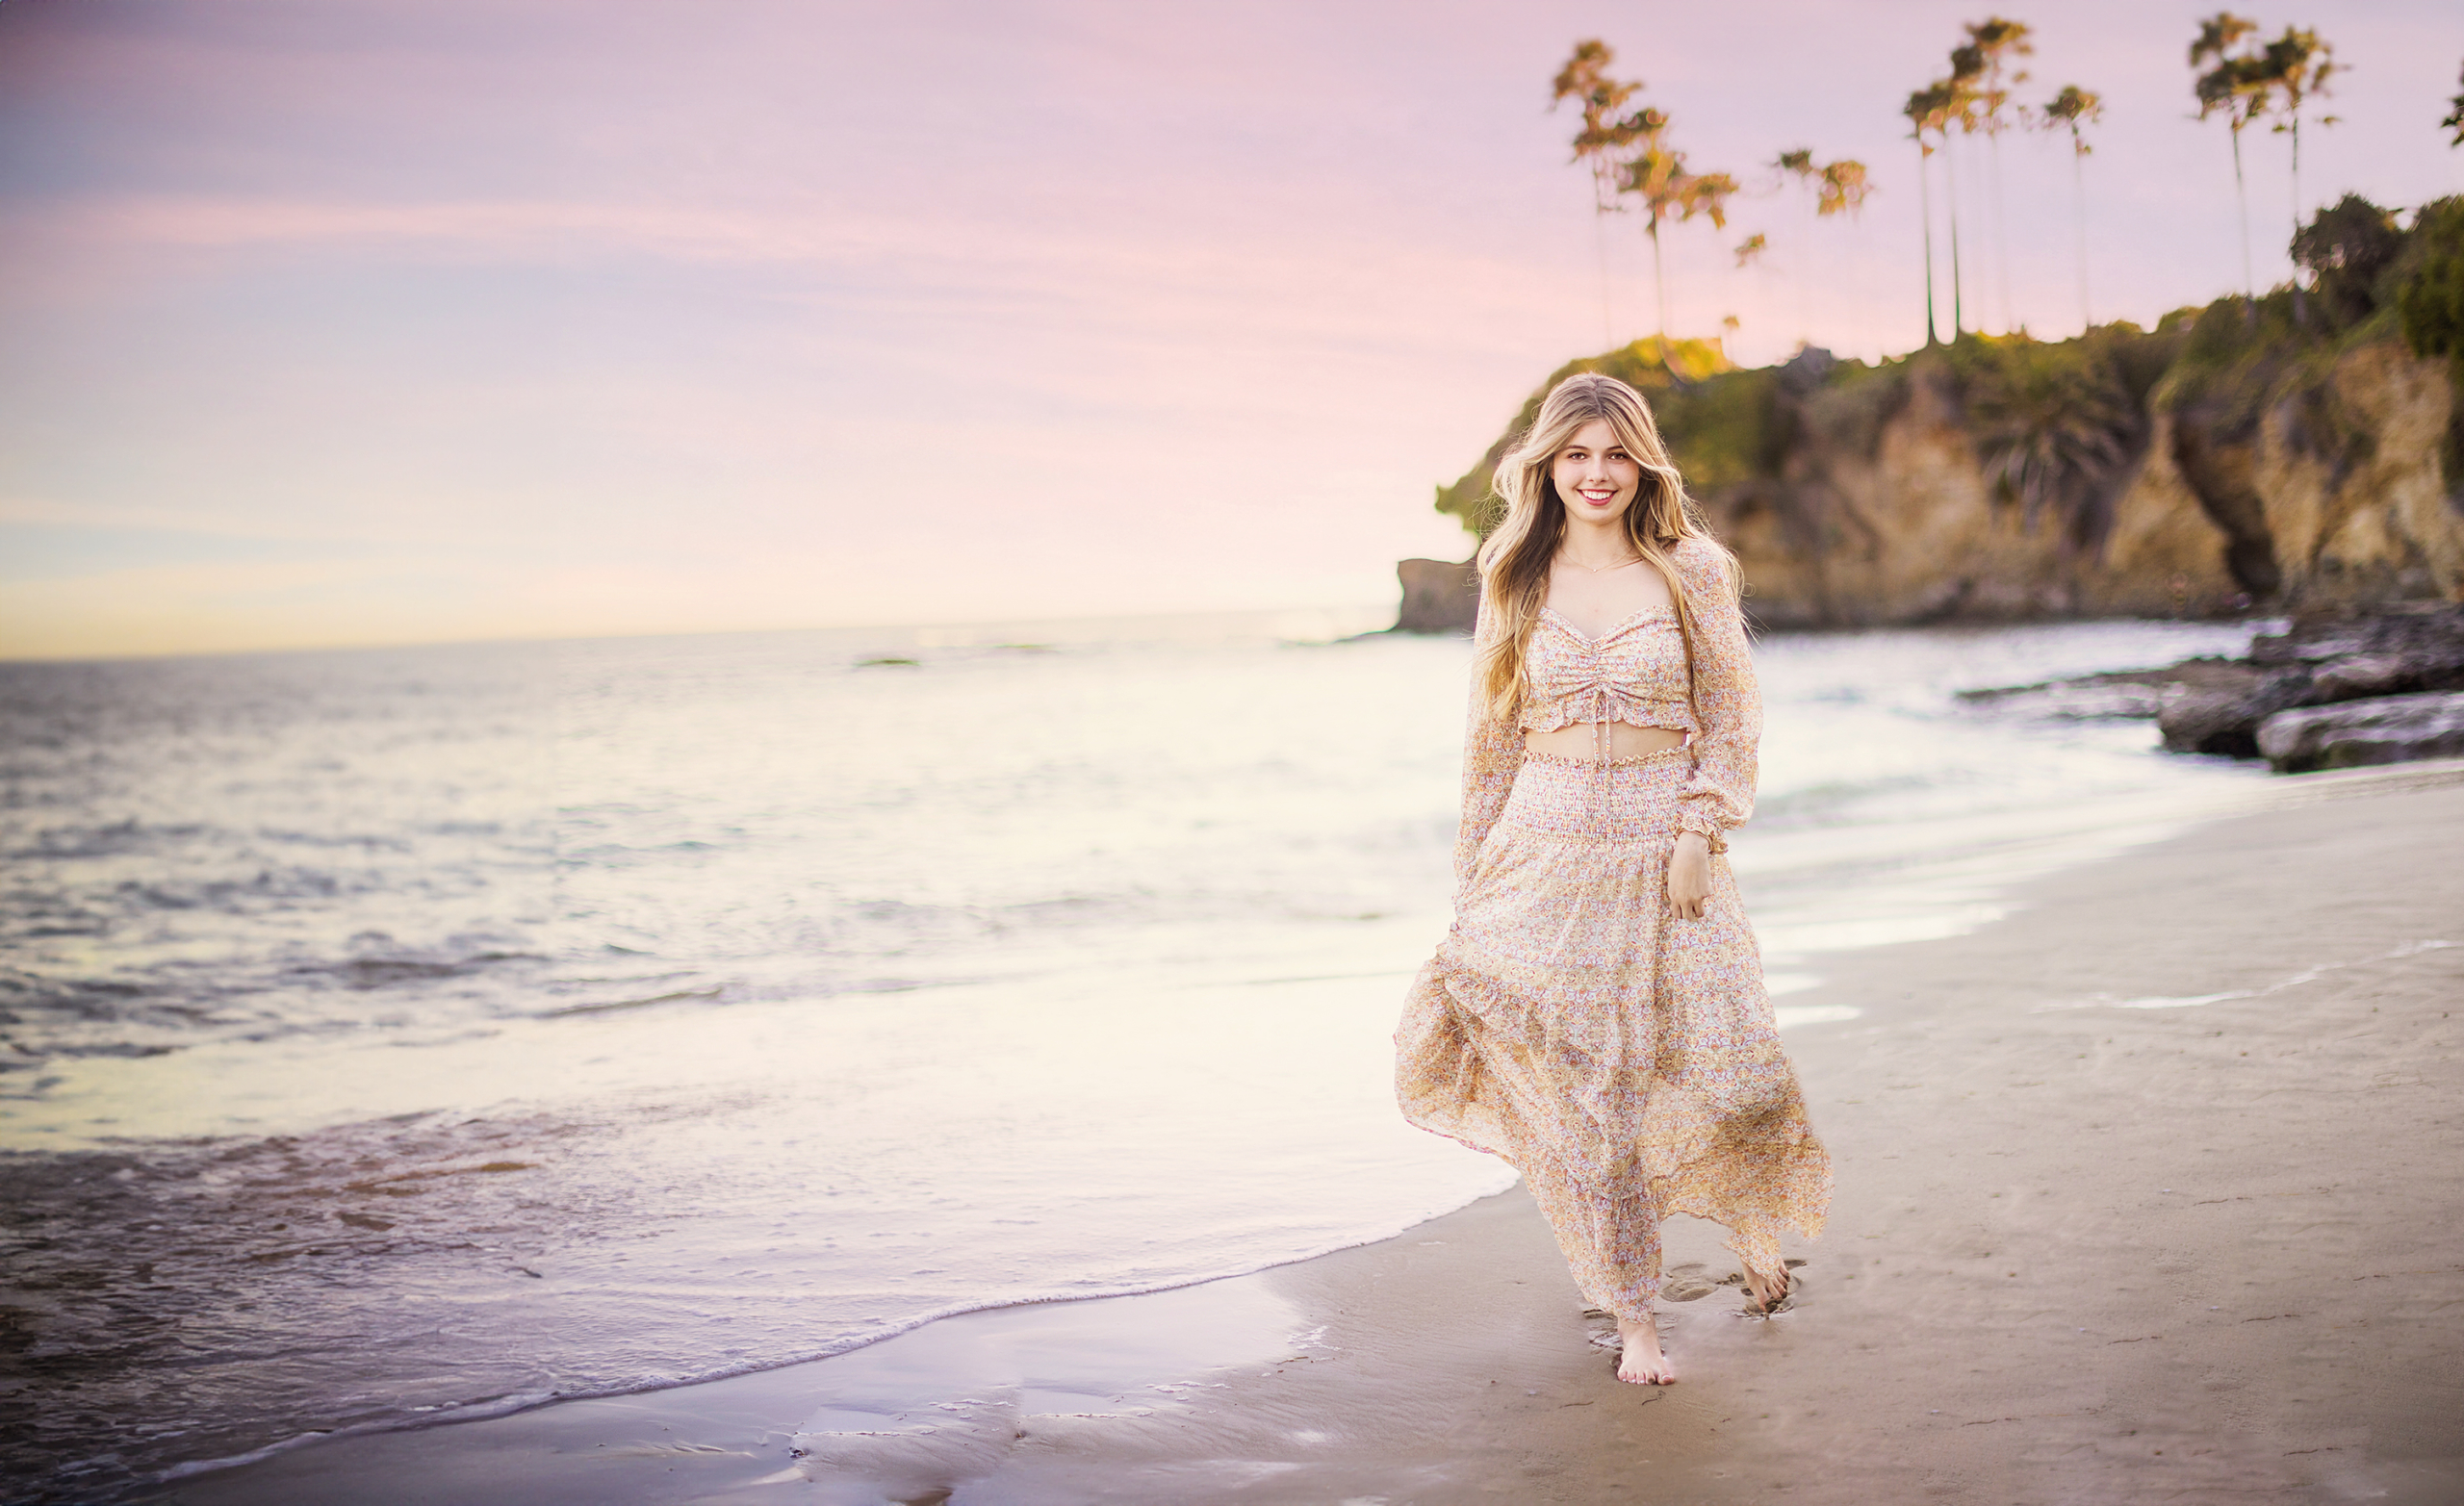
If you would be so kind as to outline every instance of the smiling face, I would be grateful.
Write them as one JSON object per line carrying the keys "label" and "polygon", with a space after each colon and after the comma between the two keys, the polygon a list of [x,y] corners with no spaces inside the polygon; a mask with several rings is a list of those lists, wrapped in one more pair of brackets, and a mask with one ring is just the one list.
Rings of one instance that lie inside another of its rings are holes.
{"label": "smiling face", "polygon": [[1576,432],[1552,462],[1552,479],[1571,520],[1604,523],[1618,520],[1634,500],[1638,489],[1641,467],[1620,444],[1606,420],[1594,420]]}

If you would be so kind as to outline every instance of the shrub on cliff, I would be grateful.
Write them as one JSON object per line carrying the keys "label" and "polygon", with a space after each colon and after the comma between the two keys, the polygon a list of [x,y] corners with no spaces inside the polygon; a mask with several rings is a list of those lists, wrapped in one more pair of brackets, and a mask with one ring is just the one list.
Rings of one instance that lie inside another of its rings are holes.
{"label": "shrub on cliff", "polygon": [[2394,298],[2404,337],[2413,350],[2424,358],[2447,357],[2453,397],[2442,461],[2450,504],[2464,512],[2464,198],[2450,196],[2423,206],[2416,214],[2392,275],[2397,285]]}
{"label": "shrub on cliff", "polygon": [[1618,377],[1643,392],[1691,494],[1712,508],[1775,504],[1792,529],[1810,525],[1805,510],[1815,504],[1782,479],[1790,457],[1824,449],[1871,452],[1905,394],[1904,362],[1878,368],[1835,360],[1826,351],[1809,347],[1781,367],[1737,369],[1715,342],[1645,340],[1601,356],[1577,360],[1558,369],[1528,397],[1515,420],[1476,465],[1451,485],[1438,487],[1435,505],[1483,539],[1499,519],[1492,488],[1495,467],[1527,429],[1548,391],[1569,374],[1592,370]]}
{"label": "shrub on cliff", "polygon": [[2181,340],[2178,330],[2151,334],[2118,321],[2059,343],[2040,342],[2025,336],[1964,338],[1945,353],[1965,412],[1970,442],[1998,504],[2019,506],[2023,525],[2033,529],[2049,512],[2068,549],[2093,554],[2109,533],[2118,493],[2147,436],[2146,399]]}
{"label": "shrub on cliff", "polygon": [[2405,242],[2404,233],[2397,227],[2395,214],[2349,192],[2336,204],[2321,211],[2291,242],[2292,262],[2314,278],[2323,317],[2340,328],[2359,323],[2389,302],[2393,290],[2387,283]]}
{"label": "shrub on cliff", "polygon": [[2416,215],[2397,268],[2399,284],[2395,299],[2406,342],[2422,357],[2464,358],[2464,198],[2450,196],[2424,206]]}
{"label": "shrub on cliff", "polygon": [[[1435,509],[1457,519],[1474,534],[1484,539],[1500,519],[1492,485],[1496,467],[1530,426],[1547,393],[1566,377],[1580,372],[1601,372],[1620,379],[1645,395],[1691,486],[1699,491],[1707,484],[1698,466],[1716,473],[1734,461],[1736,455],[1715,445],[1699,453],[1680,443],[1700,414],[1706,427],[1720,430],[1727,446],[1759,446],[1752,391],[1764,372],[1736,370],[1717,341],[1646,339],[1602,355],[1571,361],[1555,370],[1527,399],[1516,418],[1477,463],[1454,483],[1436,487]],[[1746,378],[1732,392],[1729,378]]]}

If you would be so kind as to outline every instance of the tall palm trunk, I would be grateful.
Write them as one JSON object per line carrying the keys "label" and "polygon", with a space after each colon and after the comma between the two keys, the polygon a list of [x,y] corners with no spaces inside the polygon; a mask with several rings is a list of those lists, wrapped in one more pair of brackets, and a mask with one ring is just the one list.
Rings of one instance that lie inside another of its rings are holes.
{"label": "tall palm trunk", "polygon": [[[2299,185],[2299,115],[2297,110],[2293,116],[2290,129],[2291,140],[2294,235],[2297,238],[2302,226],[2302,202]],[[2293,282],[2297,323],[2306,325],[2306,298],[2297,271]]]}
{"label": "tall palm trunk", "polygon": [[2079,150],[2078,133],[2075,124],[2071,129],[2074,140],[2074,196],[2077,235],[2077,270],[2083,320],[2083,332],[2093,327],[2091,303],[2084,182],[2084,153]]}
{"label": "tall palm trunk", "polygon": [[1800,345],[1810,345],[1810,289],[1811,278],[1807,274],[1811,265],[1810,249],[1818,217],[1813,201],[1807,201],[1804,206],[1803,223],[1805,237],[1804,243],[1809,249],[1809,259],[1794,276],[1799,308]]}
{"label": "tall palm trunk", "polygon": [[2255,282],[2250,250],[2249,230],[2247,221],[2246,191],[2239,142],[2240,124],[2236,123],[2230,133],[2236,180],[2238,215],[2240,228],[2242,258],[2245,265],[2246,298],[2255,319]]}
{"label": "tall palm trunk", "polygon": [[1938,344],[1936,319],[1936,295],[1931,233],[1929,151],[1921,140],[1921,131],[1917,138],[1920,156],[1920,212],[1923,223],[1926,309],[1926,342],[1929,346]]}
{"label": "tall palm trunk", "polygon": [[1953,343],[1957,342],[1964,330],[1963,281],[1960,244],[1956,161],[1949,148],[1947,134],[1944,141],[1945,170],[1949,217],[1949,247],[1951,279],[1953,286]]}
{"label": "tall palm trunk", "polygon": [[2014,316],[2008,263],[2007,217],[1997,134],[1989,135],[1989,174],[1995,219],[1994,236],[1995,259],[2002,325],[2006,336],[2017,327]]}
{"label": "tall palm trunk", "polygon": [[1604,214],[1595,213],[1596,253],[1600,278],[1603,314],[1603,351],[1614,349],[1612,286],[1608,265],[1607,235]]}
{"label": "tall palm trunk", "polygon": [[1655,210],[1648,226],[1653,250],[1654,268],[1657,312],[1657,332],[1664,360],[1666,354],[1668,335],[1668,321],[1663,259],[1657,214]]}

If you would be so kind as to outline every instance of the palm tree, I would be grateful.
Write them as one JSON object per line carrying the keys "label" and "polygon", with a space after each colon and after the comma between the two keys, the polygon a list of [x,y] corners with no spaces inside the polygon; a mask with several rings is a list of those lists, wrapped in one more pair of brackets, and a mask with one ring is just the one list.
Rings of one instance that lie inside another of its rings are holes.
{"label": "palm tree", "polygon": [[1875,191],[1866,166],[1854,159],[1840,159],[1824,166],[1821,170],[1816,209],[1817,217],[1826,217],[1844,212],[1855,219],[1866,198]]}
{"label": "palm tree", "polygon": [[2265,109],[2268,91],[2264,77],[2266,65],[2263,56],[2240,45],[2259,29],[2256,21],[2221,11],[2202,21],[2189,52],[2190,66],[2194,70],[2212,59],[2215,66],[2195,77],[2194,93],[2200,106],[2198,116],[2202,120],[2220,109],[2225,112],[2231,139],[2247,296],[2255,303],[2255,280],[2250,258],[2246,182],[2239,148],[2239,134]]}
{"label": "palm tree", "polygon": [[2004,116],[2012,86],[2028,81],[2027,71],[2007,67],[2006,60],[2033,55],[2032,29],[2027,23],[1991,15],[1984,21],[1964,26],[1970,39],[1963,53],[1974,48],[1977,108],[1963,118],[1963,132],[1980,130],[1988,137],[1990,178],[1994,208],[1994,251],[2004,330],[2008,332],[2014,325],[2008,266],[2007,220],[1998,148],[1999,136],[2012,125]]}
{"label": "palm tree", "polygon": [[2092,150],[2082,132],[2083,125],[2095,123],[2102,115],[2101,96],[2073,85],[2066,85],[2042,108],[2043,129],[2067,128],[2073,149],[2074,189],[2077,227],[2077,268],[2084,328],[2092,328],[2087,246],[2084,185],[2084,159]]}
{"label": "palm tree", "polygon": [[[1783,174],[1794,176],[1802,189],[1820,175],[1810,148],[1797,148],[1781,152],[1771,165]],[[1799,308],[1799,341],[1810,344],[1810,277],[1799,275],[1796,279]],[[1806,226],[1810,232],[1815,216],[1810,204]]]}
{"label": "palm tree", "polygon": [[[2273,131],[2290,135],[2294,234],[2299,236],[2304,219],[2299,182],[2299,151],[2301,119],[2313,96],[2326,96],[2330,78],[2341,68],[2333,60],[2332,48],[2314,32],[2287,27],[2281,38],[2268,43],[2262,53],[2262,75],[2265,87],[2280,102],[2284,119],[2273,125]],[[2307,318],[2302,290],[2297,278],[2295,285],[2297,318]],[[2323,128],[2339,123],[2338,117],[2326,115],[2317,121]],[[2272,108],[2266,97],[2261,108]]]}
{"label": "palm tree", "polygon": [[1938,132],[1943,141],[1949,218],[1949,244],[1954,301],[1954,341],[1964,331],[1964,291],[1957,186],[1957,159],[1949,151],[1949,127],[1957,124],[1963,136],[1972,135],[1977,128],[1975,80],[1984,72],[1985,61],[1981,50],[1972,43],[1954,49],[1949,57],[1953,68],[1949,77],[1939,82],[1945,89],[1942,123]]}
{"label": "palm tree", "polygon": [[[2464,146],[2464,91],[2459,91],[2451,101],[2451,109],[2449,115],[2440,121],[2441,127],[2451,131],[2451,146]],[[2464,85],[2464,69],[2459,69],[2458,85]]]}
{"label": "palm tree", "polygon": [[1929,163],[1935,149],[1926,137],[1929,130],[1947,140],[1945,126],[1952,97],[1951,84],[1939,79],[1924,89],[1911,92],[1901,112],[1912,122],[1912,137],[1920,151],[1920,206],[1924,240],[1927,345],[1938,344],[1936,318],[1936,296],[1931,232]]}
{"label": "palm tree", "polygon": [[1631,121],[1613,120],[1613,113],[1642,88],[1641,81],[1620,82],[1606,71],[1615,55],[1604,41],[1595,38],[1578,41],[1570,58],[1553,81],[1551,110],[1571,99],[1578,102],[1582,124],[1573,140],[1573,162],[1588,166],[1592,176],[1595,194],[1596,247],[1600,270],[1604,321],[1604,349],[1614,345],[1604,217],[1622,207],[1616,201],[1617,156],[1635,139]]}
{"label": "palm tree", "polygon": [[[1810,187],[1820,171],[1810,147],[1801,147],[1783,151],[1778,154],[1770,165],[1782,175],[1783,187],[1787,176],[1794,176],[1800,188]],[[1807,223],[1810,228],[1813,218],[1810,205]]]}
{"label": "palm tree", "polygon": [[1642,150],[1623,163],[1618,183],[1619,191],[1633,193],[1642,200],[1646,216],[1645,230],[1652,243],[1658,312],[1657,332],[1665,350],[1668,327],[1661,224],[1680,224],[1701,216],[1708,217],[1715,228],[1725,228],[1727,200],[1739,191],[1735,178],[1725,172],[1696,174],[1685,167],[1685,153],[1669,148],[1665,140],[1670,118],[1662,112],[1648,108],[1630,118],[1644,143]]}
{"label": "palm tree", "polygon": [[1827,217],[1844,211],[1854,216],[1871,191],[1866,166],[1853,159],[1841,159],[1826,165],[1814,163],[1811,149],[1802,148],[1780,153],[1772,165],[1783,172],[1797,177],[1800,187],[1812,191],[1813,196],[1809,202],[1810,218]]}
{"label": "palm tree", "polygon": [[[1752,234],[1732,248],[1735,268],[1740,273],[1750,267],[1759,266],[1769,247],[1766,234],[1758,231]],[[1727,333],[1733,334],[1739,326],[1739,321],[1733,314],[1724,317],[1723,325]],[[1801,295],[1801,324],[1802,320],[1802,299]]]}
{"label": "palm tree", "polygon": [[[1865,165],[1846,158],[1825,165],[1815,163],[1810,147],[1781,152],[1771,165],[1784,174],[1794,176],[1800,188],[1810,191],[1807,203],[1807,220],[1809,231],[1815,220],[1844,212],[1854,217],[1871,191]],[[1800,340],[1810,339],[1806,312],[1807,279],[1799,278]]]}

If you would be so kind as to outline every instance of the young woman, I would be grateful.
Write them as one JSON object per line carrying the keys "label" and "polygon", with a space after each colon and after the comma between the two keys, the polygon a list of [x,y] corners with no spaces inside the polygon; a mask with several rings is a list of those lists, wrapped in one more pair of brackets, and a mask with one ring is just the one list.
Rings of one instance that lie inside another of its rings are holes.
{"label": "young woman", "polygon": [[1741,617],[1733,558],[1698,523],[1645,402],[1631,387],[1604,375],[1579,373],[1552,390],[1526,438],[1496,471],[1505,517],[1484,546],[1452,930],[1412,986],[1398,1037],[1398,1094],[1407,1119],[1515,1164],[1545,1213],[1586,1298],[1619,1321],[1622,1381],[1673,1383],[1652,1315],[1660,1277],[1659,1218],[1677,1211],[1726,1224],[1755,1305],[1773,1312],[1788,1292],[1779,1231],[1820,1232],[1832,1172],[1777,1034],[1754,938],[1726,861],[1724,834],[1751,815],[1761,707]]}

